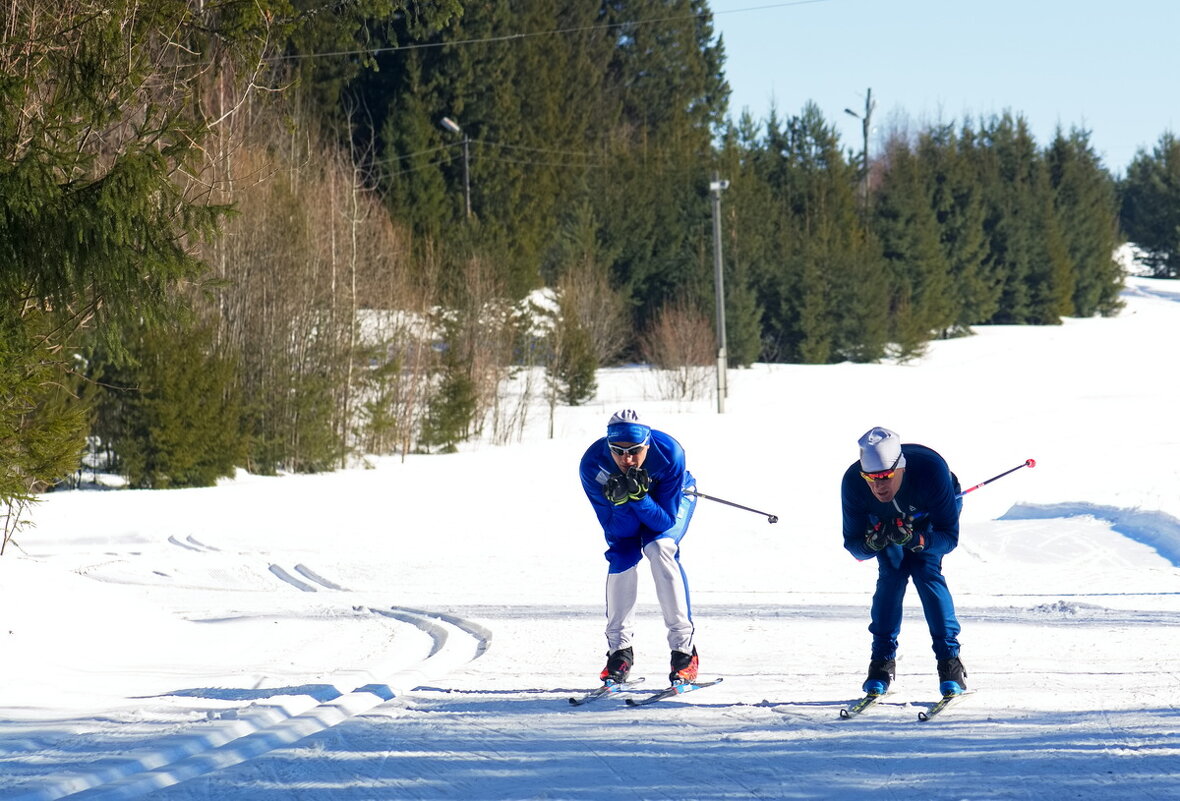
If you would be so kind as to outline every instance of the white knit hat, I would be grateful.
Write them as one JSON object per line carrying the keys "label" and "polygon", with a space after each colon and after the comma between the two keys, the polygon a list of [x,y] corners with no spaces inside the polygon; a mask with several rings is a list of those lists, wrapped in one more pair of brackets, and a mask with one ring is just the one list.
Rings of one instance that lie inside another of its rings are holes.
{"label": "white knit hat", "polygon": [[860,449],[860,462],[862,470],[866,472],[876,472],[905,467],[905,459],[901,449],[901,441],[898,434],[888,429],[881,427],[874,427],[864,434],[858,441]]}

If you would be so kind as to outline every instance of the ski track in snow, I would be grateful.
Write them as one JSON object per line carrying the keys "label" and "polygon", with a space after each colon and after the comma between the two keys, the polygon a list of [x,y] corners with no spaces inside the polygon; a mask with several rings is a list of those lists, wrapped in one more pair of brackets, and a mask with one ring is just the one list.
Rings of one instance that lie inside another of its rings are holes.
{"label": "ski track in snow", "polygon": [[[368,774],[420,798],[515,798],[510,781],[487,780],[470,762],[503,772],[524,760],[584,771],[585,759],[594,765],[592,782],[568,797],[594,798],[601,781],[623,786],[647,781],[646,758],[668,759],[669,786],[693,786],[696,799],[791,797],[789,775],[808,775],[808,753],[818,748],[835,753],[875,796],[893,797],[926,790],[913,754],[893,754],[890,766],[879,773],[870,766],[884,755],[865,743],[891,741],[933,701],[911,690],[881,702],[859,719],[842,722],[837,711],[851,699],[781,698],[751,703],[737,689],[708,688],[688,699],[673,698],[646,709],[625,711],[619,699],[605,699],[589,709],[567,709],[566,696],[582,687],[516,687],[446,688],[429,684],[486,654],[493,632],[470,617],[512,622],[551,617],[555,624],[589,625],[597,610],[580,615],[525,606],[464,609],[462,615],[401,606],[352,606],[419,631],[430,642],[421,661],[383,678],[358,670],[326,682],[289,689],[284,701],[276,701],[274,690],[225,692],[220,698],[271,701],[213,714],[201,729],[145,738],[145,744],[106,758],[77,754],[90,763],[7,798],[17,801],[128,799],[173,788],[175,798],[208,798],[214,793],[188,794],[186,780],[223,774],[267,775],[291,792],[310,793],[314,788],[294,776],[286,778],[283,758],[259,759],[291,747],[329,761],[378,736],[388,747]],[[1011,741],[1040,754],[1088,753],[1091,776],[1095,759],[1117,777],[1126,753],[1175,764],[1180,740],[1174,728],[1142,725],[1144,716],[1165,720],[1177,713],[1168,693],[1160,690],[1158,710],[1072,710],[1053,715],[1014,706],[995,708],[986,690],[924,726],[943,734],[919,735],[927,757],[952,758],[970,741],[969,726],[1005,727]],[[1174,565],[1180,552],[1180,522],[1164,513],[1080,503],[1014,505],[1000,520],[1067,519],[1086,516],[1109,521],[1117,532],[1155,548]],[[1162,611],[1108,609],[1092,603],[1058,600],[1026,608],[986,607],[969,611],[973,627],[993,623],[1042,625],[1047,618],[1082,629],[1115,626],[1176,626],[1174,616]],[[859,605],[720,604],[698,610],[713,630],[744,625],[751,614],[783,630],[807,622],[862,626],[866,610]],[[299,592],[349,592],[301,562],[291,570],[269,562],[270,574]],[[341,783],[325,799],[367,799],[352,762],[345,767],[324,767],[315,776],[341,775]],[[208,554],[220,550],[191,537],[168,537],[169,545]],[[45,750],[47,743],[5,740],[2,753]],[[617,741],[597,735],[618,726],[620,715],[631,715],[626,735]],[[1138,798],[1167,799],[1165,786],[1139,784]],[[668,718],[679,719],[685,741],[667,742]],[[974,754],[981,759],[1012,759],[1012,755]],[[393,724],[392,733],[371,734],[374,728]],[[688,752],[703,759],[672,760]],[[651,753],[636,753],[636,742]]]}
{"label": "ski track in snow", "polygon": [[[832,689],[856,687],[860,673],[830,675],[831,665],[768,667],[753,653],[725,685],[631,711],[614,697],[577,710],[567,704],[569,674],[533,676],[525,647],[522,659],[501,655],[469,688],[429,685],[487,654],[493,631],[472,619],[490,620],[509,631],[541,619],[551,621],[556,641],[576,629],[594,627],[601,610],[496,605],[441,612],[414,607],[360,605],[349,607],[415,630],[428,642],[418,662],[383,677],[358,669],[318,684],[292,688],[281,702],[273,690],[226,690],[225,700],[272,700],[214,714],[198,728],[154,734],[108,758],[85,743],[45,743],[34,737],[0,742],[0,753],[55,752],[68,767],[34,787],[20,786],[11,801],[127,799],[154,793],[173,799],[215,799],[222,787],[244,798],[269,781],[276,796],[356,801],[379,797],[520,799],[513,775],[522,768],[552,776],[560,798],[600,799],[604,787],[641,788],[644,798],[685,798],[683,787],[696,799],[824,797],[798,789],[826,787],[841,798],[1009,799],[1043,797],[1048,784],[1065,797],[1130,798],[1120,779],[1133,764],[1135,799],[1175,799],[1172,776],[1180,769],[1180,735],[1167,665],[1144,664],[1144,671],[1160,670],[1159,686],[1146,697],[1112,702],[1140,708],[1105,708],[1106,699],[1089,691],[1103,666],[1071,673],[1044,654],[1046,669],[1031,682],[1061,689],[1062,710],[1040,710],[1004,685],[1003,674],[982,672],[984,690],[929,723],[917,724],[917,713],[933,703],[927,687],[914,678],[920,655],[899,663],[901,691],[854,721],[840,721],[837,711],[851,699]],[[1177,633],[1176,616],[1161,610],[1113,609],[1057,595],[1030,607],[974,606],[967,612],[974,632],[993,624],[1053,625],[1077,630],[1078,649],[1065,660],[1086,659],[1091,633],[1132,626],[1168,639]],[[801,625],[827,626],[861,635],[868,610],[860,604],[705,603],[696,610],[716,641],[740,640],[752,617],[768,628],[770,642],[789,642]],[[1118,533],[1155,549],[1173,565],[1180,565],[1180,522],[1166,513],[1077,503],[1014,505],[1000,520],[1050,520],[1089,517],[1109,521]],[[999,788],[938,784],[937,765],[944,760],[1001,762],[1012,779]],[[289,569],[267,561],[271,576],[301,593],[351,592],[301,562]],[[220,550],[192,537],[172,537],[169,545],[210,555]],[[662,782],[653,786],[651,760],[662,761]],[[907,613],[912,653],[918,621]],[[652,626],[653,609],[641,606],[642,625]],[[309,774],[294,762],[324,762]]]}
{"label": "ski track in snow", "polygon": [[[363,610],[417,629],[430,640],[429,653],[415,666],[386,677],[370,677],[366,683],[344,685],[344,679],[299,689],[301,698],[215,714],[201,732],[172,734],[11,797],[16,801],[48,801],[52,799],[127,799],[162,790],[194,778],[218,773],[311,739],[324,749],[323,734],[348,722],[350,728],[328,739],[340,748],[351,739],[351,729],[374,725],[361,715],[394,716],[399,734],[381,763],[396,782],[414,786],[450,765],[447,793],[421,796],[447,798],[457,789],[473,798],[514,796],[474,779],[454,775],[457,742],[497,764],[537,758],[530,725],[513,732],[493,722],[501,718],[537,718],[537,730],[550,732],[564,696],[577,688],[448,689],[424,685],[486,654],[493,632],[459,615],[397,606]],[[763,740],[781,726],[790,726],[789,741],[766,751],[790,767],[810,747],[846,749],[848,759],[864,759],[833,726],[857,727],[856,737],[893,737],[897,725],[931,704],[901,699],[882,701],[860,720],[839,721],[837,713],[845,700],[745,703],[710,688],[688,700],[668,699],[655,708],[622,712],[616,699],[604,699],[595,710],[572,710],[590,722],[590,733],[621,713],[636,715],[631,728],[645,728],[644,715],[682,717],[687,731],[727,731],[702,752],[715,756],[743,743],[768,748]],[[1180,523],[1166,514],[1077,503],[1014,506],[1000,519],[1015,520],[1093,517],[1110,521],[1120,533],[1156,548],[1175,565],[1180,548]],[[1047,615],[1066,625],[1147,625],[1172,622],[1165,613],[1109,610],[1094,604],[1059,601],[1027,608],[972,609],[972,622],[1042,623]],[[762,760],[716,758],[704,773],[697,759],[675,781],[692,782],[704,799],[736,792],[743,797],[763,797],[783,768],[758,767]],[[1146,734],[1123,712],[1099,711],[1104,737],[1061,747],[1087,747],[1115,773],[1122,751],[1168,753],[1180,744]],[[644,774],[625,744],[586,744],[577,738],[568,744],[624,786]],[[865,613],[860,606],[769,605],[758,608],[760,618],[784,625],[805,620],[859,620]],[[269,572],[299,592],[348,591],[300,562],[291,571],[271,562]],[[928,725],[957,730],[969,719],[980,725],[980,712],[967,703]],[[905,771],[891,771],[874,790],[889,795],[921,789]],[[748,617],[750,606],[717,604],[704,611],[714,626]],[[537,618],[538,610],[525,607],[469,610],[495,618]],[[415,707],[378,710],[385,702],[407,695],[392,688],[412,685],[420,700]],[[168,538],[170,544],[189,550],[208,552],[219,550],[192,538]],[[1008,726],[1022,719],[1036,731],[1042,723],[1016,710]],[[560,742],[546,745],[562,762],[572,758]],[[36,743],[8,742],[3,751],[42,748]],[[659,728],[653,728],[649,745],[661,750]],[[1165,798],[1141,787],[1144,798]],[[1065,730],[1081,726],[1062,717]],[[553,617],[570,617],[567,609]],[[246,700],[248,692],[231,696]],[[274,697],[269,690],[256,697]]]}
{"label": "ski track in snow", "polygon": [[[1130,701],[1116,691],[1091,693],[1102,666],[1078,671],[1047,653],[1045,672],[1032,683],[1059,688],[1063,709],[1043,710],[1007,688],[1003,674],[976,673],[985,687],[933,722],[918,723],[918,713],[933,705],[932,688],[900,678],[901,691],[858,720],[840,721],[837,711],[852,699],[829,693],[834,679],[818,664],[816,674],[768,675],[753,653],[750,673],[733,672],[734,682],[635,711],[613,697],[583,708],[569,708],[567,696],[588,687],[561,686],[564,675],[547,688],[530,682],[529,666],[500,656],[478,688],[421,686],[406,706],[379,705],[293,747],[223,773],[219,781],[180,785],[164,796],[169,799],[207,799],[223,792],[243,798],[265,785],[282,794],[329,801],[363,801],[377,797],[512,799],[531,797],[599,799],[611,788],[632,788],[633,797],[662,799],[823,798],[822,788],[839,798],[1009,799],[1050,797],[1174,799],[1172,775],[1180,765],[1180,735],[1173,724],[1177,713],[1165,667],[1157,691]],[[1160,610],[1112,609],[1056,595],[1057,600],[1024,607],[973,607],[967,613],[974,631],[993,625],[1027,624],[1031,634],[1047,620],[1077,630],[1078,653],[1065,656],[1067,663],[1087,653],[1092,634],[1116,627],[1157,628],[1163,638],[1176,631],[1176,616]],[[723,629],[745,628],[752,614],[788,640],[799,624],[863,628],[867,609],[859,605],[717,604],[698,607],[712,638],[723,639]],[[1120,533],[1156,548],[1167,559],[1180,542],[1180,529],[1169,515],[1075,503],[1013,507],[1002,520],[1061,519],[1088,516],[1110,521]],[[543,618],[555,629],[593,626],[601,610],[498,605],[462,608],[462,618],[402,607],[370,611],[437,633],[430,618],[461,625],[470,618],[492,620],[509,630]],[[1011,775],[1000,787],[940,782],[939,766],[953,759],[960,783],[975,759]],[[927,667],[916,654],[898,665],[911,672]],[[834,678],[846,690],[860,681],[859,673]],[[522,787],[512,778],[525,764],[533,777]],[[546,775],[554,793],[538,797],[527,791],[546,784]],[[477,626],[475,636],[485,650],[491,633]],[[653,784],[652,760],[661,762],[660,779]],[[1120,782],[1130,769],[1137,773],[1133,786]],[[655,610],[641,607],[641,617],[652,618]],[[907,616],[909,631],[921,624]]]}
{"label": "ski track in snow", "polygon": [[[430,641],[429,650],[419,662],[386,676],[375,676],[364,669],[345,670],[328,682],[289,689],[285,700],[208,714],[211,724],[202,726],[200,733],[184,732],[149,739],[149,743],[111,757],[94,758],[84,769],[61,772],[31,789],[17,789],[16,794],[3,796],[14,801],[51,801],[55,799],[122,799],[138,797],[198,776],[226,769],[301,740],[399,697],[403,698],[424,681],[433,681],[485,655],[493,634],[484,627],[452,614],[400,607],[368,608],[353,606],[353,611],[364,611],[420,630]],[[299,579],[273,562],[267,567],[273,575],[301,592],[317,592],[319,588]],[[46,743],[7,740],[0,744],[0,754],[46,749]],[[326,590],[345,591],[340,587],[301,563],[294,570]],[[170,535],[168,543],[186,550],[208,553],[220,550],[187,536],[184,542]],[[243,700],[252,697],[249,691],[226,691],[218,697]],[[275,690],[263,690],[253,695],[274,700]],[[172,694],[211,695],[208,690]]]}

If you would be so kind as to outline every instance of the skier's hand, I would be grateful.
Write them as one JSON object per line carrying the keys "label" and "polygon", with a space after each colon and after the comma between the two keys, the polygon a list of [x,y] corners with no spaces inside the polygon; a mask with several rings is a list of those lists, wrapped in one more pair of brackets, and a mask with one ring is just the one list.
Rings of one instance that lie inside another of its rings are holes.
{"label": "skier's hand", "polygon": [[869,527],[866,531],[865,538],[866,547],[875,552],[879,552],[890,544],[889,534],[887,525],[881,521]]}
{"label": "skier's hand", "polygon": [[613,473],[607,480],[603,487],[605,496],[613,505],[621,505],[630,500],[630,483],[625,475],[621,473]]}
{"label": "skier's hand", "polygon": [[910,542],[914,535],[913,524],[913,517],[896,517],[887,522],[887,531],[889,540],[891,543],[903,546]]}
{"label": "skier's hand", "polygon": [[925,538],[923,533],[913,529],[913,516],[899,517],[887,522],[886,527],[888,534],[889,541],[915,553],[920,552],[925,549]]}
{"label": "skier's hand", "polygon": [[628,484],[629,498],[632,500],[641,500],[647,495],[650,488],[650,477],[646,470],[640,467],[631,467],[627,472],[626,477]]}

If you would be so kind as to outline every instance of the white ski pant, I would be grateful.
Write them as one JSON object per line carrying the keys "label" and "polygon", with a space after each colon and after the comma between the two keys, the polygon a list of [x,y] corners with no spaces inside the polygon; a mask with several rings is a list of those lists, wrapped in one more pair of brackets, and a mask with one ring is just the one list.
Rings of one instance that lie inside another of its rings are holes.
{"label": "white ski pant", "polygon": [[[692,652],[694,627],[691,618],[686,577],[677,557],[679,544],[669,537],[658,537],[643,547],[642,551],[649,561],[658,600],[662,610],[670,649],[687,653]],[[638,564],[620,573],[608,573],[606,585],[606,635],[609,651],[613,652],[631,645],[633,633],[633,622],[638,593]]]}

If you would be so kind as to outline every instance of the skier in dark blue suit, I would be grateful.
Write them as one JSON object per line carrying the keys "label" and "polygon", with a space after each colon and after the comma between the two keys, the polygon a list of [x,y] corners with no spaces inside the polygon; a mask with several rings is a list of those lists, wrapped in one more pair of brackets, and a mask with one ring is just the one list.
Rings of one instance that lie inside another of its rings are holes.
{"label": "skier in dark blue suit", "polygon": [[935,652],[942,695],[954,695],[966,691],[966,673],[959,658],[959,624],[949,588],[942,572],[942,558],[958,545],[961,503],[959,482],[939,453],[923,445],[903,443],[895,432],[876,426],[859,439],[860,459],[845,471],[841,486],[844,547],[859,560],[878,559],[878,578],[872,603],[870,631],[873,636],[870,666],[863,690],[870,695],[884,694],[895,675],[895,661],[905,593],[911,578],[919,594]]}
{"label": "skier in dark blue suit", "polygon": [[695,508],[696,496],[684,493],[696,485],[685,465],[685,454],[680,444],[669,435],[643,424],[634,410],[620,410],[609,419],[606,436],[594,442],[581,457],[580,470],[581,483],[603,529],[608,546],[605,556],[609,564],[606,585],[606,604],[608,661],[600,676],[603,681],[624,682],[634,662],[632,642],[634,613],[638,591],[638,565],[644,555],[649,561],[671,648],[671,682],[695,682],[699,661],[693,640],[694,632],[687,581],[679,560],[679,544],[686,532]]}

